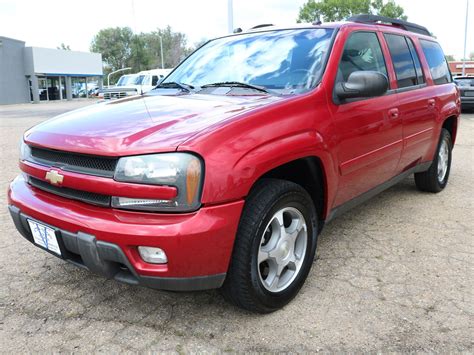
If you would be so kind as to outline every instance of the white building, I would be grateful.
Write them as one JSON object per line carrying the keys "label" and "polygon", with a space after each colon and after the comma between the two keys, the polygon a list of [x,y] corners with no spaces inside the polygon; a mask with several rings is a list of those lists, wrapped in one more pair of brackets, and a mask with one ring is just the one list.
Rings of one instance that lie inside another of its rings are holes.
{"label": "white building", "polygon": [[55,100],[70,100],[81,97],[88,97],[92,89],[102,86],[102,54],[34,47],[26,47],[24,42],[0,36],[0,104],[9,104]]}

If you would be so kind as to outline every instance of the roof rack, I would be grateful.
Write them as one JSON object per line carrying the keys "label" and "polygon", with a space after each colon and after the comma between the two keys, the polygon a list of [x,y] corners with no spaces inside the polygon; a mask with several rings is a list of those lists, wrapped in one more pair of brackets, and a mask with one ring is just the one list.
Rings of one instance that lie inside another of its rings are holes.
{"label": "roof rack", "polygon": [[365,14],[359,14],[347,18],[347,22],[348,21],[371,24],[382,23],[387,23],[401,28],[408,31],[417,33],[429,36],[431,36],[431,34],[426,27],[418,25],[417,24],[398,19],[391,18],[382,16]]}
{"label": "roof rack", "polygon": [[251,30],[256,29],[264,27],[275,26],[272,24],[260,24],[255,26],[251,28],[249,29]]}

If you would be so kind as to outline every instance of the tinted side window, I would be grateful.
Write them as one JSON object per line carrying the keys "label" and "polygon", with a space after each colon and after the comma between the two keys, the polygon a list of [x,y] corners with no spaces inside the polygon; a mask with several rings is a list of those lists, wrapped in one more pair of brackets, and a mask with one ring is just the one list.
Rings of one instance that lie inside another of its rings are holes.
{"label": "tinted side window", "polygon": [[413,43],[411,39],[410,38],[406,38],[410,51],[411,54],[415,64],[415,69],[416,71],[418,84],[421,84],[425,82],[425,81],[421,65],[418,54],[417,53]]}
{"label": "tinted side window", "polygon": [[158,76],[155,76],[155,74],[152,78],[152,86],[156,86],[158,83]]}
{"label": "tinted side window", "polygon": [[436,85],[448,83],[452,82],[452,79],[443,51],[438,43],[426,40],[420,40],[421,45],[425,56],[428,63],[433,80]]}
{"label": "tinted side window", "polygon": [[407,42],[404,36],[397,35],[385,34],[385,36],[393,62],[399,88],[407,87],[417,85],[417,75],[415,69],[415,65],[412,58]]}
{"label": "tinted side window", "polygon": [[339,65],[336,82],[346,81],[351,73],[355,71],[377,71],[382,73],[387,76],[387,71],[381,47],[376,34],[373,32],[356,32],[351,34],[346,42],[340,64]]}

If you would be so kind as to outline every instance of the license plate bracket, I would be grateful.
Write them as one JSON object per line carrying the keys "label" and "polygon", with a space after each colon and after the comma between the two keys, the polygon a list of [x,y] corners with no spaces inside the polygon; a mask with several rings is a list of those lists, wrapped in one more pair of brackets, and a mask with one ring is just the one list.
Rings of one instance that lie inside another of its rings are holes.
{"label": "license plate bracket", "polygon": [[58,238],[54,229],[41,223],[31,219],[27,219],[33,238],[34,243],[39,246],[49,251],[50,251],[59,256],[62,256],[61,249],[59,245]]}

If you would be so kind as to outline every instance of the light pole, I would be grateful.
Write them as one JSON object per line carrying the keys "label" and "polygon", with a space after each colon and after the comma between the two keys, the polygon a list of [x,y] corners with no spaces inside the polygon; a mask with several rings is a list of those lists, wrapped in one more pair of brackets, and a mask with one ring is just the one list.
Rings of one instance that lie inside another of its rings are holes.
{"label": "light pole", "polygon": [[462,76],[465,76],[466,58],[466,53],[467,39],[468,21],[469,2],[469,0],[466,0],[466,13],[465,24],[464,43],[464,52],[463,57],[462,72]]}
{"label": "light pole", "polygon": [[130,67],[126,67],[128,68],[123,68],[112,72],[108,74],[107,79],[107,85],[109,88],[110,84],[110,76],[116,73],[123,71],[133,69]]}
{"label": "light pole", "polygon": [[233,26],[233,0],[228,0],[228,33],[232,34],[234,29]]}
{"label": "light pole", "polygon": [[161,62],[161,66],[163,70],[164,68],[164,60],[163,49],[163,45],[162,36],[160,35],[158,35],[160,39],[160,46]]}

